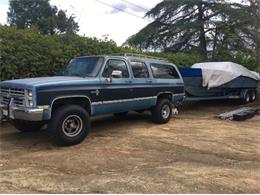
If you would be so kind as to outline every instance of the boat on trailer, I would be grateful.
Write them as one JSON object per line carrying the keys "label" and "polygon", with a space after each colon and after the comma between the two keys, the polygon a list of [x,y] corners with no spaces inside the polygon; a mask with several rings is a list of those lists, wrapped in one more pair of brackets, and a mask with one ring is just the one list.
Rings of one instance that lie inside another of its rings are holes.
{"label": "boat on trailer", "polygon": [[255,102],[257,93],[256,90],[259,85],[260,78],[259,73],[254,72],[247,69],[241,65],[230,62],[208,62],[206,63],[201,63],[195,64],[190,68],[180,68],[179,70],[181,74],[184,81],[185,86],[186,100],[189,101],[203,100],[226,99],[241,99],[244,103]]}

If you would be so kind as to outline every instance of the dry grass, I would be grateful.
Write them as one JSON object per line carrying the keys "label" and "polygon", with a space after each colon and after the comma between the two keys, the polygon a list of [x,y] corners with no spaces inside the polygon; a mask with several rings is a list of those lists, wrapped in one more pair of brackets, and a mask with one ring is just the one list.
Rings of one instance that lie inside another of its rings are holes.
{"label": "dry grass", "polygon": [[2,124],[0,133],[1,137],[0,170],[0,193],[16,193],[20,192],[29,193],[33,192],[54,193],[179,193],[260,193],[260,141],[260,115],[244,122],[222,121],[213,117],[217,114],[239,107],[236,103],[217,101],[219,102],[207,102],[184,105],[179,111],[179,115],[174,117],[167,125],[156,125],[150,122],[149,115],[131,113],[127,119],[119,121],[110,116],[94,119],[92,126],[92,131],[87,139],[80,145],[64,148],[55,147],[50,143],[48,135],[45,131],[30,133],[18,133],[10,124]]}

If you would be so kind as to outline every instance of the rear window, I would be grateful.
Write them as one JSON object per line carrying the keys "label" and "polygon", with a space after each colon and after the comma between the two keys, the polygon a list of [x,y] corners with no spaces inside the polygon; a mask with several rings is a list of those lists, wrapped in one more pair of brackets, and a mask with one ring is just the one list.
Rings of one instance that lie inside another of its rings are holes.
{"label": "rear window", "polygon": [[151,64],[151,67],[154,78],[163,79],[178,79],[179,77],[179,76],[174,66],[161,64],[153,64],[155,63]]}

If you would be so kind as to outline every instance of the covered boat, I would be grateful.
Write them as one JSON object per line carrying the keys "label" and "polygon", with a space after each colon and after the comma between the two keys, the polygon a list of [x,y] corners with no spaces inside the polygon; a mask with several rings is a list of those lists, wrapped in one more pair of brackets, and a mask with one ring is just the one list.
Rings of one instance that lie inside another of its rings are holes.
{"label": "covered boat", "polygon": [[229,62],[207,62],[205,63],[199,63],[195,64],[190,68],[180,68],[180,72],[183,78],[185,85],[185,89],[187,97],[191,99],[224,99],[228,98],[241,99],[248,99],[245,101],[254,101],[256,98],[256,88],[259,83],[260,79],[259,73],[251,71],[247,69],[241,65],[235,63]]}

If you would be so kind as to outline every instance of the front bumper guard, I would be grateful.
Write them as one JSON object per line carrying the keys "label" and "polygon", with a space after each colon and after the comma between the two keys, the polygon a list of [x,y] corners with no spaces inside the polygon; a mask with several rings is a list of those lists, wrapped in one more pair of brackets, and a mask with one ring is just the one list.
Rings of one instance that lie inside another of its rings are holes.
{"label": "front bumper guard", "polygon": [[31,121],[42,121],[43,119],[43,114],[44,110],[40,108],[24,108],[16,107],[13,102],[12,99],[7,107],[7,105],[0,104],[0,118],[1,120],[5,118],[10,119],[15,119]]}

